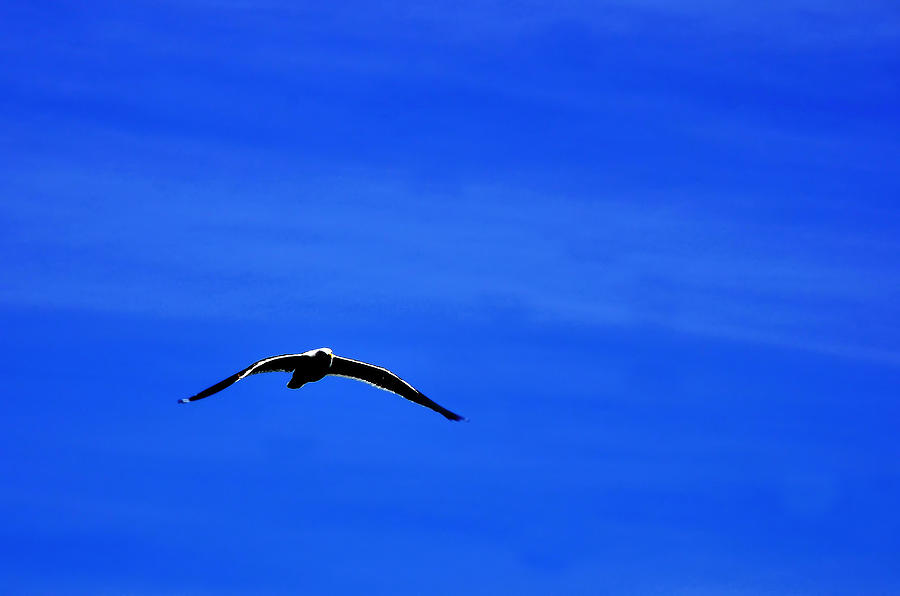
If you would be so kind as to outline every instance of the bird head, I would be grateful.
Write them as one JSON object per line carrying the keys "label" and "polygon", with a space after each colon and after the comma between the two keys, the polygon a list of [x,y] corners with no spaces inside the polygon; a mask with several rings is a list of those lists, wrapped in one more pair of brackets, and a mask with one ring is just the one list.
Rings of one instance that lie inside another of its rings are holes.
{"label": "bird head", "polygon": [[319,361],[325,362],[330,368],[333,357],[333,353],[331,349],[326,347],[327,348],[320,348],[313,351],[313,358]]}

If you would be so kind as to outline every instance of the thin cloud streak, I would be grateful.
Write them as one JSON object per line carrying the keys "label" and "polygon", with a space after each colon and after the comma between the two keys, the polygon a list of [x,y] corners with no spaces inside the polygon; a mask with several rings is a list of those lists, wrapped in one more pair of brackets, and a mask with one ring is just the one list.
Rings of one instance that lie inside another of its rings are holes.
{"label": "thin cloud streak", "polygon": [[[177,316],[264,317],[283,311],[312,310],[323,301],[340,300],[368,311],[398,302],[478,313],[497,301],[516,306],[531,319],[597,325],[646,326],[741,341],[760,342],[855,357],[897,361],[898,349],[878,333],[881,322],[897,316],[899,280],[889,258],[877,259],[853,241],[853,234],[824,234],[799,236],[805,227],[771,226],[764,211],[744,208],[740,218],[712,215],[702,204],[660,208],[649,201],[585,198],[561,200],[551,195],[487,186],[430,194],[393,179],[362,183],[333,179],[232,191],[218,183],[168,183],[161,189],[146,177],[32,173],[12,193],[63,197],[59,201],[6,206],[4,215],[20,232],[4,238],[4,254],[29,254],[31,258],[13,263],[14,274],[0,293],[5,304]],[[894,241],[886,239],[880,254],[890,254]],[[128,204],[109,199],[128,196]],[[352,216],[343,203],[353,201]],[[292,208],[289,197],[301,197]]]}

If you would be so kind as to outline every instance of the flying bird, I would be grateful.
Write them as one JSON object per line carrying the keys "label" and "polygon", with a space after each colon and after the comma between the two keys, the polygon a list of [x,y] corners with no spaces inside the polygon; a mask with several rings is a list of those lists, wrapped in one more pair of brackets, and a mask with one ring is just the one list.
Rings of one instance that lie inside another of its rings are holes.
{"label": "flying bird", "polygon": [[187,403],[199,400],[214,394],[251,375],[269,372],[291,372],[292,376],[286,386],[291,389],[297,389],[307,383],[318,381],[328,375],[342,376],[362,381],[384,390],[398,395],[441,414],[449,420],[457,421],[466,419],[440,406],[389,370],[375,365],[335,355],[330,348],[320,348],[297,354],[288,354],[264,358],[210,387],[188,398],[180,399],[178,403]]}

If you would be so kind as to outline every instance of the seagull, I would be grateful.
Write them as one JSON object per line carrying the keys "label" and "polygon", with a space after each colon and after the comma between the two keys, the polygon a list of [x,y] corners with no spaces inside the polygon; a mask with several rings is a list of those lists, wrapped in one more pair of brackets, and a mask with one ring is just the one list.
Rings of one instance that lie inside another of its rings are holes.
{"label": "seagull", "polygon": [[387,369],[360,361],[334,355],[330,348],[319,348],[296,354],[287,354],[269,357],[260,360],[214,385],[188,398],[180,399],[178,403],[183,404],[199,400],[214,394],[251,375],[269,372],[291,372],[292,376],[286,387],[290,389],[297,389],[309,382],[318,381],[328,375],[341,376],[365,382],[383,390],[394,393],[409,400],[439,413],[449,420],[457,421],[466,419],[440,406]]}

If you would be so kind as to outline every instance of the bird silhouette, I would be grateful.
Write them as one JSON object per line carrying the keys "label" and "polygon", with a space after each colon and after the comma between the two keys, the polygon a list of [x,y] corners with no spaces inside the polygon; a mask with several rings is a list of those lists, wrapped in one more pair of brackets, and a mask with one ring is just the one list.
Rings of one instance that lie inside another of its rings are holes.
{"label": "bird silhouette", "polygon": [[187,403],[199,400],[214,394],[251,375],[270,372],[291,372],[292,375],[286,386],[291,389],[297,389],[310,382],[318,381],[328,375],[341,376],[365,382],[383,390],[394,393],[406,399],[430,409],[453,421],[466,420],[461,416],[448,410],[427,397],[391,371],[375,365],[335,355],[330,348],[318,348],[303,353],[278,355],[262,359],[206,389],[188,398],[180,399],[177,403]]}

